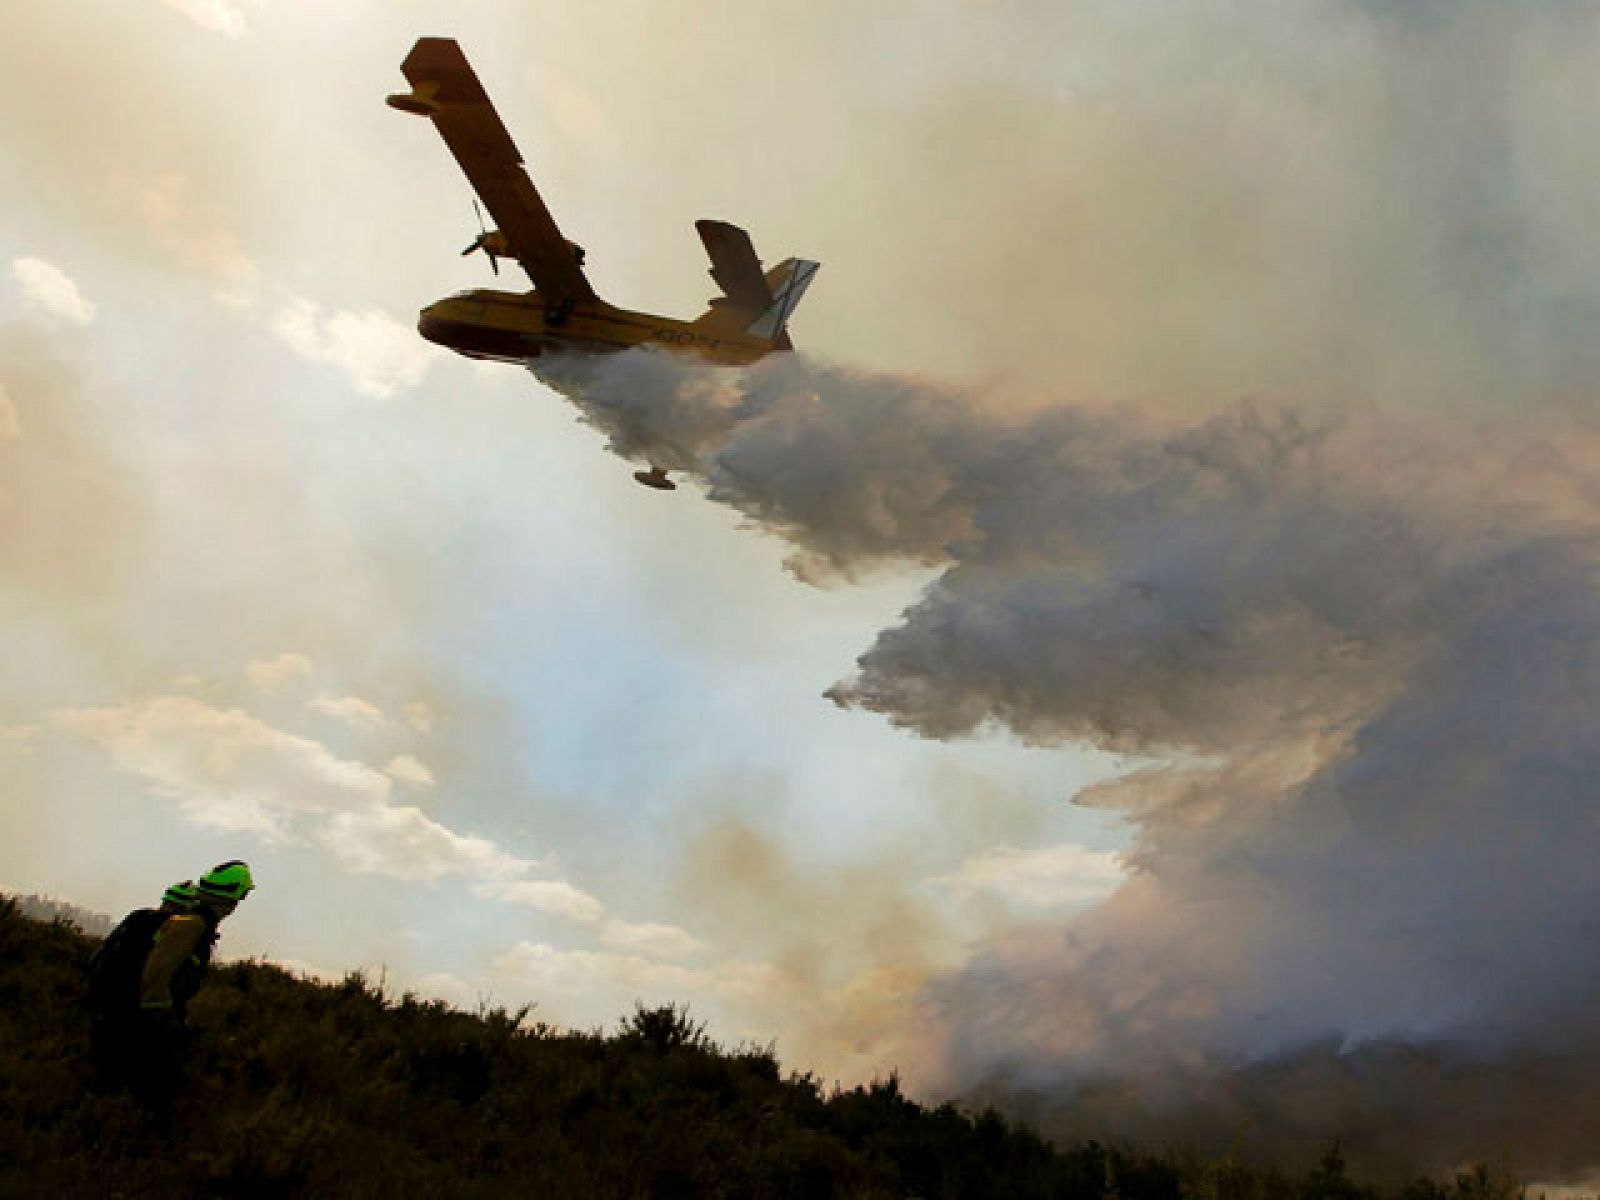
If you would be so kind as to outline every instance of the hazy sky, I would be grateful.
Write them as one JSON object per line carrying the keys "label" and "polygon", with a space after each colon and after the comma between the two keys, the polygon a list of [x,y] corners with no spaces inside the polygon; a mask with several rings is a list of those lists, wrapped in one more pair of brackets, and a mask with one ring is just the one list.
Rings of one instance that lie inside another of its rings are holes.
{"label": "hazy sky", "polygon": [[[846,248],[874,241],[854,182],[863,148],[834,146],[857,104],[913,109],[944,72],[932,62],[896,81],[833,58],[824,29],[676,5],[554,8],[530,23],[517,5],[430,5],[151,2],[9,6],[0,18],[12,131],[0,160],[0,339],[0,569],[8,668],[0,676],[4,883],[119,912],[223,857],[251,859],[262,889],[228,926],[225,948],[340,972],[358,965],[462,1002],[536,1003],[545,1020],[609,1025],[638,999],[689,1001],[725,1037],[776,1038],[787,1059],[856,1077],[899,1061],[888,1043],[927,970],[959,964],[971,940],[1019,915],[1078,911],[1116,884],[1119,824],[1066,803],[1113,760],[1084,751],[1025,749],[998,735],[942,746],[829,704],[822,696],[928,577],[916,564],[887,564],[851,585],[811,586],[783,571],[785,548],[686,490],[667,498],[638,487],[567,406],[522,370],[480,368],[420,341],[414,311],[457,287],[494,284],[482,260],[456,257],[475,229],[468,188],[433,129],[381,104],[415,35],[454,34],[466,46],[569,233],[588,244],[596,284],[619,303],[693,315],[713,291],[691,222],[709,214],[747,223],[769,261],[794,252],[837,261],[794,333],[822,353],[916,364],[921,340],[900,329],[898,349],[855,324],[915,300]],[[857,1027],[862,1004],[884,1028]]]}
{"label": "hazy sky", "polygon": [[[1338,1136],[1369,1164],[1437,1165],[1501,1150],[1549,1176],[1581,1174],[1600,1097],[1599,877],[1592,868],[1600,618],[1595,585],[1600,171],[1600,12],[1587,3],[1393,0],[764,3],[444,4],[284,0],[81,0],[0,10],[0,206],[0,594],[4,884],[118,912],[222,857],[249,857],[263,886],[228,927],[226,946],[336,972],[358,965],[450,999],[536,1004],[548,1021],[609,1024],[635,1000],[688,1000],[724,1038],[776,1038],[784,1060],[853,1079],[896,1065],[929,1094],[991,1095],[1069,1133],[1237,1140],[1310,1155]],[[459,38],[601,294],[627,306],[693,315],[710,294],[694,218],[740,222],[769,262],[797,253],[825,264],[792,327],[799,355],[746,372],[698,372],[639,357],[531,374],[436,352],[411,330],[419,306],[492,276],[458,252],[476,232],[468,189],[434,130],[381,104],[419,34]],[[668,498],[635,486],[615,454],[656,437],[690,449],[684,488]]]}

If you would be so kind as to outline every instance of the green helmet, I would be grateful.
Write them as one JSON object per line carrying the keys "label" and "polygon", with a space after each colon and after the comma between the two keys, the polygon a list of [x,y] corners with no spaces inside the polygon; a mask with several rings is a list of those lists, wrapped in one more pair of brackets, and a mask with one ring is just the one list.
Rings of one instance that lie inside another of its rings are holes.
{"label": "green helmet", "polygon": [[217,899],[236,903],[244,898],[255,887],[249,867],[242,860],[231,860],[217,866],[200,878],[197,889],[200,900]]}
{"label": "green helmet", "polygon": [[185,911],[193,908],[199,900],[199,892],[192,880],[185,880],[171,885],[164,891],[161,902],[163,906]]}

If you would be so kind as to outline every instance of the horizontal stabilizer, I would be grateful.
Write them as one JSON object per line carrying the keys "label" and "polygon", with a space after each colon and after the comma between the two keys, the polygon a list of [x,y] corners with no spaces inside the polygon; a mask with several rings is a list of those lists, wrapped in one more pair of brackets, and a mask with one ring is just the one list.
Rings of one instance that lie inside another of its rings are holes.
{"label": "horizontal stabilizer", "polygon": [[713,265],[709,273],[727,298],[735,307],[759,313],[769,307],[774,298],[748,235],[744,230],[726,222],[711,220],[698,220],[696,227]]}
{"label": "horizontal stabilizer", "polygon": [[814,261],[792,258],[782,263],[768,275],[773,297],[771,304],[747,328],[747,332],[756,336],[776,340],[783,332],[790,317],[820,268],[820,264]]}

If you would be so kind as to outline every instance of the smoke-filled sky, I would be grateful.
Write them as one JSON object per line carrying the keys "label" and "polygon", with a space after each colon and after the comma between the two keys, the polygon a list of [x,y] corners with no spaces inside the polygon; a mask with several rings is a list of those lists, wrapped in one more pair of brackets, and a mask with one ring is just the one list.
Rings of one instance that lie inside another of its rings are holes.
{"label": "smoke-filled sky", "polygon": [[[456,1002],[534,1003],[547,1021],[609,1024],[635,1001],[688,1000],[724,1039],[775,1039],[784,1061],[852,1080],[897,1066],[922,1094],[993,1098],[1063,1134],[1224,1143],[1308,1157],[1337,1137],[1373,1169],[1497,1155],[1554,1179],[1592,1169],[1600,1042],[1593,702],[1600,676],[1595,568],[1600,171],[1600,10],[1581,2],[993,3],[550,3],[261,0],[83,0],[0,9],[0,261],[1,883],[118,912],[226,856],[254,862],[262,889],[226,927],[226,947],[334,973],[359,965]],[[486,277],[467,187],[433,130],[382,106],[414,37],[459,38],[603,296],[625,306],[694,315],[709,294],[694,218],[737,220],[769,261],[797,253],[826,264],[792,327],[800,353],[741,372],[691,368],[646,354],[518,369],[470,364],[415,337],[416,308]],[[670,498],[637,487],[611,449],[687,472]]]}

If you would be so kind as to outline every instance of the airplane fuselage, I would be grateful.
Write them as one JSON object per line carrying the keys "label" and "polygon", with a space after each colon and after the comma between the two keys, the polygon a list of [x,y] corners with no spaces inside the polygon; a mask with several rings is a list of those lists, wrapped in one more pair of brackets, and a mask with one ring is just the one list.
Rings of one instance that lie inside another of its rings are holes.
{"label": "airplane fuselage", "polygon": [[472,358],[521,363],[549,352],[607,353],[649,345],[714,364],[743,365],[753,363],[776,349],[771,339],[748,335],[734,325],[708,328],[704,321],[694,323],[622,309],[598,300],[577,304],[564,313],[554,313],[537,292],[515,293],[475,288],[441,300],[422,310],[417,327],[423,338]]}

